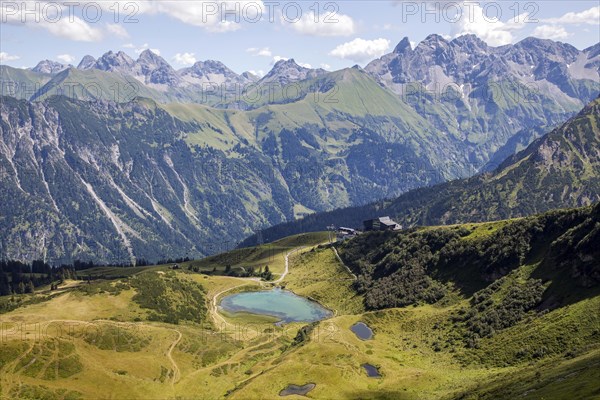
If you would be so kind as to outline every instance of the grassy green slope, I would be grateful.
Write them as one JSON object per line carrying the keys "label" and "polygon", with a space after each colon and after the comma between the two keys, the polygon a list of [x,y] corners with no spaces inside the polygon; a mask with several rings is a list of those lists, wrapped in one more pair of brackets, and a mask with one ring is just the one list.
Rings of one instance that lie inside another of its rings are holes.
{"label": "grassy green slope", "polygon": [[4,65],[0,65],[0,81],[2,84],[2,95],[15,97],[19,99],[28,99],[53,77],[50,75],[35,73],[25,69],[15,68]]}
{"label": "grassy green slope", "polygon": [[[597,398],[600,394],[598,367],[600,358],[600,293],[584,277],[595,277],[593,260],[597,260],[599,206],[595,211],[590,208],[557,212],[536,218],[546,220],[544,233],[553,238],[561,231],[561,240],[533,240],[529,249],[511,242],[513,236],[520,240],[526,232],[540,232],[533,223],[533,231],[514,229],[533,218],[482,224],[426,227],[416,233],[436,240],[416,246],[433,248],[446,244],[444,232],[457,233],[450,249],[440,250],[440,259],[449,259],[472,244],[483,243],[482,253],[473,256],[471,262],[488,264],[485,248],[498,244],[496,254],[502,258],[504,246],[530,252],[517,267],[498,275],[494,268],[466,284],[449,286],[446,296],[435,304],[419,304],[365,312],[365,295],[357,293],[353,276],[339,263],[330,246],[321,246],[299,252],[291,258],[290,269],[282,285],[335,311],[335,316],[314,325],[308,334],[298,335],[303,323],[276,327],[270,319],[215,314],[211,299],[227,291],[260,289],[260,282],[189,272],[185,262],[181,270],[168,270],[167,266],[147,268],[123,268],[123,278],[82,284],[50,293],[16,296],[20,298],[38,298],[0,316],[0,321],[6,329],[27,320],[22,339],[19,332],[6,331],[0,346],[0,397],[64,399],[112,397],[117,398],[188,398],[277,399],[287,384],[316,384],[307,397],[318,399],[480,399],[517,398],[557,400]],[[518,304],[532,280],[543,276],[547,278],[541,287],[552,293],[553,280],[559,280],[564,301],[526,310],[521,318],[509,326],[473,340],[472,327],[474,312],[491,317],[507,297]],[[400,265],[389,256],[398,249],[393,236],[411,235],[405,232],[388,235],[365,235],[342,246],[343,257],[351,254],[346,250],[358,245],[365,266],[372,257],[380,258],[380,274]],[[261,246],[227,253],[201,261],[208,267],[238,260],[245,265],[264,261],[266,248]],[[308,245],[312,246],[326,240],[326,233],[289,237],[277,243],[280,253]],[[463,262],[451,265],[447,274],[434,274],[435,279],[463,279],[481,271]],[[375,332],[372,340],[362,341],[348,329],[357,321],[363,321]],[[369,378],[361,366],[364,362],[377,366],[382,378]],[[547,264],[539,260],[540,249],[545,249]],[[60,322],[70,327],[62,332],[56,329]],[[476,286],[472,291],[459,291],[459,287]],[[33,340],[43,331],[48,334],[40,340]]]}
{"label": "grassy green slope", "polygon": [[285,268],[285,255],[294,249],[300,247],[312,246],[326,242],[328,238],[327,232],[315,232],[313,233],[297,235],[285,238],[275,242],[250,248],[237,249],[230,251],[221,253],[204,259],[183,264],[183,268],[191,267],[205,273],[216,273],[220,274],[224,273],[228,265],[233,273],[238,272],[243,268],[263,268],[268,265],[271,271],[275,274],[282,274]]}
{"label": "grassy green slope", "polygon": [[116,73],[110,73],[98,70],[79,70],[75,68],[69,68],[57,74],[34,94],[30,99],[40,101],[56,95],[64,95],[72,99],[87,100],[97,99],[100,100],[120,102],[128,102],[139,96],[153,98],[159,100],[163,97],[160,92],[149,88],[131,77],[126,77]]}

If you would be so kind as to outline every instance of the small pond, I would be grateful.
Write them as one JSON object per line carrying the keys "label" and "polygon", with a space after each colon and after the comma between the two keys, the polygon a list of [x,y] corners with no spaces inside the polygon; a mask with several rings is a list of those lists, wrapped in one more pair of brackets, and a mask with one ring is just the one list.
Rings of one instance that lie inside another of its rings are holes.
{"label": "small pond", "polygon": [[350,327],[351,331],[359,338],[363,340],[368,340],[372,339],[373,335],[373,331],[364,323],[362,322],[358,322],[356,323]]}
{"label": "small pond", "polygon": [[378,368],[370,364],[366,363],[367,364],[362,364],[362,366],[365,370],[367,373],[368,377],[379,378],[381,377],[380,372],[379,374]]}
{"label": "small pond", "polygon": [[316,384],[313,383],[309,383],[302,386],[301,386],[290,384],[283,390],[279,393],[280,396],[297,395],[305,396],[305,395],[316,387]]}
{"label": "small pond", "polygon": [[332,316],[332,312],[319,304],[297,295],[289,291],[278,288],[267,291],[244,292],[226,296],[220,301],[220,306],[224,310],[231,313],[244,312],[255,314],[272,316],[280,319],[282,323],[299,322],[312,322],[321,320]]}

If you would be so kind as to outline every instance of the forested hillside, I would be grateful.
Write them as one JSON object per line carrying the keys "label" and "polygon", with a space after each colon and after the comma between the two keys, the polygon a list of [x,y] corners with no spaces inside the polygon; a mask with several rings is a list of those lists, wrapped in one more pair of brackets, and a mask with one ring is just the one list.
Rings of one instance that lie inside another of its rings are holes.
{"label": "forested hillside", "polygon": [[512,326],[527,316],[563,307],[600,294],[600,251],[597,245],[600,241],[600,202],[593,207],[554,211],[533,217],[490,223],[421,228],[398,232],[369,232],[338,246],[342,259],[358,277],[355,287],[359,294],[364,295],[366,309],[374,310],[423,304],[451,305],[461,298],[470,299],[468,306],[458,309],[454,318],[456,325],[464,331],[463,338],[468,346],[475,346],[480,338],[493,336],[497,332]]}
{"label": "forested hillside", "polygon": [[[558,128],[532,143],[528,148],[509,158],[495,171],[430,187],[413,190],[395,199],[382,201],[361,207],[354,207],[308,216],[303,219],[273,227],[262,232],[262,240],[272,240],[295,233],[324,229],[327,225],[346,226],[362,228],[362,220],[380,216],[389,215],[404,226],[447,224],[496,220],[525,216],[557,208],[585,206],[600,200],[600,97],[585,107],[580,113]],[[243,244],[251,245],[257,237],[250,237]]]}

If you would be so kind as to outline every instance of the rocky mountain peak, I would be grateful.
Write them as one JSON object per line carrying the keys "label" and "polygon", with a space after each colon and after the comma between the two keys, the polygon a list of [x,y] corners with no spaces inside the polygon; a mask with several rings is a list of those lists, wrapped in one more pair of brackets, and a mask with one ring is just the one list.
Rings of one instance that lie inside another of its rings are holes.
{"label": "rocky mountain peak", "polygon": [[444,47],[448,46],[448,41],[441,36],[437,34],[429,34],[421,43],[420,42],[418,47],[422,45],[430,47]]}
{"label": "rocky mountain peak", "polygon": [[105,71],[116,71],[125,72],[131,70],[135,65],[135,61],[125,53],[121,51],[114,53],[113,51],[109,51],[103,55],[96,61],[95,68]]}
{"label": "rocky mountain peak", "polygon": [[305,69],[307,69],[297,64],[293,58],[285,60],[283,60],[283,59],[276,62],[273,67],[271,71],[272,72],[284,71],[290,68],[296,69],[298,70]]}
{"label": "rocky mountain peak", "polygon": [[149,49],[145,49],[147,50],[142,51],[139,56],[137,62],[138,63],[144,63],[158,65],[163,65],[168,64],[163,58]]}
{"label": "rocky mountain peak", "polygon": [[85,55],[82,59],[79,64],[78,63],[77,69],[85,70],[94,68],[94,67],[96,63],[96,59],[90,55]]}
{"label": "rocky mountain peak", "polygon": [[406,52],[412,51],[412,49],[409,38],[408,37],[404,37],[398,44],[393,51],[393,53],[400,54],[402,54]]}
{"label": "rocky mountain peak", "polygon": [[262,80],[265,81],[274,81],[276,80],[283,84],[316,77],[326,73],[326,71],[322,69],[312,69],[299,65],[293,58],[286,60],[279,60]]}
{"label": "rocky mountain peak", "polygon": [[486,42],[481,39],[473,34],[466,34],[453,39],[450,43],[460,48],[470,52],[474,51],[481,52],[485,52],[489,50],[489,47]]}
{"label": "rocky mountain peak", "polygon": [[[474,85],[483,84],[491,80],[502,80],[510,77],[526,83],[544,80],[554,85],[566,96],[572,98],[589,100],[592,93],[596,90],[600,68],[600,44],[581,51],[568,44],[545,39],[527,38],[514,45],[510,44],[498,47],[491,47],[475,35],[471,34],[458,37],[449,42],[438,34],[428,35],[414,50],[409,51],[409,41],[405,37],[392,52],[366,65],[365,70],[385,85],[398,93],[402,91],[401,85],[410,82],[419,82],[427,84],[434,82],[445,84],[453,83],[460,85],[467,83]],[[584,79],[590,82],[590,86],[576,88],[571,83],[573,79]]]}
{"label": "rocky mountain peak", "polygon": [[212,60],[207,60],[205,61],[199,61],[194,64],[191,68],[194,72],[198,73],[201,75],[212,73],[212,74],[233,75],[237,75],[220,61]]}
{"label": "rocky mountain peak", "polygon": [[43,60],[38,63],[35,67],[31,69],[34,72],[49,74],[57,73],[67,68],[67,66],[58,62],[50,60]]}
{"label": "rocky mountain peak", "polygon": [[541,39],[533,37],[528,37],[517,43],[508,51],[512,56],[517,56],[525,53],[529,54],[534,61],[542,57],[568,62],[566,63],[571,63],[575,61],[580,51],[572,45],[547,39]]}
{"label": "rocky mountain peak", "polygon": [[243,78],[249,81],[254,82],[258,81],[260,78],[260,77],[248,71],[246,71],[241,74],[241,75]]}

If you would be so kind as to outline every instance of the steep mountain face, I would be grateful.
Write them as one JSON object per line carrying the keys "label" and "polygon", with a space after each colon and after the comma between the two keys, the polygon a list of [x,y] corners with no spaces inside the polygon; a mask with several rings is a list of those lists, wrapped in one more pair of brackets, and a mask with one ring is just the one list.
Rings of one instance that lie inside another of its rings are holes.
{"label": "steep mountain face", "polygon": [[82,59],[78,65],[77,64],[77,69],[84,70],[90,69],[95,67],[96,63],[96,59],[89,55],[85,55]]}
{"label": "steep mountain face", "polygon": [[63,64],[54,61],[48,60],[44,60],[39,62],[36,66],[31,69],[32,72],[40,73],[45,74],[54,74],[62,71],[68,67]]}
{"label": "steep mountain face", "polygon": [[383,85],[398,94],[421,115],[427,115],[437,129],[469,144],[476,143],[478,147],[469,154],[475,168],[492,170],[508,155],[505,147],[516,134],[526,145],[539,136],[540,128],[550,128],[564,121],[575,109],[579,109],[597,96],[600,89],[600,77],[597,66],[600,58],[592,48],[580,51],[568,44],[529,37],[514,45],[491,47],[474,35],[465,35],[449,41],[438,35],[430,35],[412,50],[408,37],[404,38],[391,53],[369,63],[365,69]]}
{"label": "steep mountain face", "polygon": [[305,80],[315,78],[326,73],[326,71],[322,69],[316,69],[316,70],[304,67],[297,64],[293,58],[288,60],[281,60],[275,63],[271,71],[261,79],[260,83],[276,82],[282,85],[287,85],[291,83]]}
{"label": "steep mountain face", "polygon": [[[331,212],[309,216],[301,220],[268,229],[262,232],[263,239],[270,241],[290,234],[323,229],[328,224],[361,227],[364,219],[388,214],[405,227],[416,225],[431,225],[496,220],[524,216],[556,208],[581,206],[600,201],[600,97],[585,107],[579,114],[558,128],[534,142],[525,150],[509,158],[494,172],[411,191],[395,199],[372,204],[367,206],[336,210]],[[243,244],[253,244],[256,240],[255,236],[247,239]]]}
{"label": "steep mountain face", "polygon": [[[579,114],[560,127],[531,144],[527,149],[508,159],[493,174],[486,174],[463,181],[450,182],[436,188],[429,188],[393,202],[388,210],[406,224],[427,224],[434,221],[438,223],[455,223],[460,221],[501,219],[527,215],[556,208],[588,205],[600,200],[600,99],[597,99],[584,108]],[[409,206],[410,201],[418,197],[421,201]]]}
{"label": "steep mountain face", "polygon": [[[570,80],[580,80],[598,82],[598,74],[589,64],[597,61],[598,53],[593,47],[580,51],[569,44],[529,37],[514,45],[491,47],[474,35],[465,35],[449,41],[435,34],[428,37],[412,49],[408,38],[404,38],[396,47],[393,52],[369,63],[365,69],[374,75],[384,84],[399,93],[403,93],[404,85],[418,82],[432,89],[431,85],[436,84],[440,86],[451,84],[468,86],[461,88],[465,96],[469,96],[478,85],[497,80],[515,79],[523,83],[551,83],[560,88],[566,88]],[[562,92],[568,96],[576,98],[575,93]]]}
{"label": "steep mountain face", "polygon": [[[331,209],[338,204],[364,203],[375,199],[380,190],[396,193],[442,180],[436,176],[405,177],[400,172],[407,167],[403,163],[424,165],[431,171],[443,165],[440,158],[430,157],[425,149],[450,146],[431,131],[426,135],[416,133],[403,142],[398,140],[406,126],[414,126],[413,132],[423,132],[428,123],[407,109],[394,118],[386,115],[391,110],[403,110],[393,95],[385,96],[378,109],[364,109],[361,88],[373,80],[363,72],[348,70],[344,90],[354,91],[355,103],[325,105],[310,97],[303,99],[303,108],[312,112],[289,119],[282,116],[294,115],[296,104],[263,107],[249,112],[228,112],[198,105],[174,104],[163,106],[146,99],[137,99],[125,103],[78,101],[62,96],[47,97],[44,101],[30,102],[3,97],[0,149],[1,181],[0,216],[4,255],[12,259],[44,258],[51,260],[91,259],[108,262],[128,262],[137,257],[152,260],[183,255],[200,256],[233,244],[259,227],[273,225],[313,211]],[[377,120],[377,131],[365,128]],[[347,116],[350,111],[356,116],[349,120]],[[108,73],[95,70],[99,77]],[[384,90],[374,84],[372,90]]]}
{"label": "steep mountain face", "polygon": [[150,50],[144,50],[139,56],[137,60],[134,60],[125,53],[121,51],[114,53],[111,50],[94,62],[93,58],[89,56],[84,57],[77,68],[85,70],[96,69],[107,72],[117,72],[124,75],[132,76],[141,82],[150,86],[159,85],[165,85],[168,87],[176,87],[180,85],[181,79],[174,69],[161,57],[157,55]]}
{"label": "steep mountain face", "polygon": [[199,256],[221,248],[255,225],[281,220],[292,213],[292,205],[283,182],[269,180],[270,162],[266,157],[250,150],[243,152],[244,161],[231,160],[221,151],[214,149],[190,149],[182,139],[187,133],[202,131],[200,124],[177,120],[152,102],[133,102],[122,105],[78,102],[58,97],[49,102],[30,103],[3,97],[1,108],[2,121],[0,133],[1,203],[2,248],[4,257],[22,259],[44,258],[58,262],[76,258],[128,263],[137,257],[156,259],[184,254]]}
{"label": "steep mountain face", "polygon": [[[359,67],[330,72],[302,67],[293,60],[280,61],[260,80],[247,74],[238,75],[218,61],[204,61],[176,72],[163,58],[148,49],[135,60],[122,52],[108,52],[98,59],[86,55],[78,67],[47,74],[1,66],[2,82],[16,89],[6,93],[12,97],[41,103],[41,114],[53,109],[62,125],[78,119],[80,111],[91,119],[83,124],[90,136],[108,130],[120,138],[110,145],[119,147],[127,136],[143,142],[146,137],[126,124],[116,124],[111,118],[141,118],[133,124],[150,125],[155,112],[160,112],[159,124],[175,123],[164,133],[171,139],[151,144],[151,159],[165,159],[153,146],[183,149],[181,158],[168,155],[188,190],[168,199],[153,199],[171,215],[178,215],[183,197],[190,199],[184,208],[214,219],[217,228],[198,227],[181,216],[181,226],[167,218],[177,234],[196,239],[193,243],[223,236],[233,242],[264,226],[283,222],[312,213],[365,204],[384,197],[391,198],[413,189],[475,174],[482,170],[492,170],[507,157],[577,112],[593,91],[599,92],[597,46],[581,52],[565,44],[531,39],[512,46],[490,47],[472,35],[449,41],[433,34],[412,50],[408,38],[400,42],[393,53],[373,62],[364,70]],[[126,229],[111,235],[124,238],[116,248],[127,249],[134,255],[153,259],[165,254],[179,256],[185,247],[204,255],[201,244],[194,249],[184,239],[151,238],[146,246]],[[556,205],[575,205],[593,201],[594,190],[581,191],[593,181],[583,181],[582,186],[554,189],[552,200],[536,198],[532,210],[543,210]],[[413,215],[405,215],[400,207],[388,209],[406,225],[432,220],[453,221],[472,214],[466,210],[452,211],[447,217],[431,216],[414,208],[424,200],[411,198]],[[208,192],[192,190],[215,171],[202,168],[208,154],[233,173],[227,175],[228,184],[210,181]],[[500,195],[497,206],[480,217],[496,218],[527,213],[511,193],[508,212]],[[131,207],[115,201],[110,205],[100,196],[107,209],[133,230],[135,223],[124,217]],[[3,128],[9,142],[32,124],[20,117]],[[205,92],[203,85],[242,87],[252,82],[247,93]],[[30,115],[19,107],[36,110],[36,105],[8,102],[3,111],[8,115]],[[21,212],[8,226],[26,225],[32,210],[24,200]],[[217,206],[216,194],[231,184],[234,192],[225,207]],[[225,232],[226,214],[214,213],[215,208],[243,217]],[[128,147],[131,159],[145,159],[146,147]],[[141,221],[140,237],[151,237],[152,230]],[[125,195],[134,200],[136,188],[119,186]],[[436,94],[436,85],[448,83],[444,97]],[[78,185],[73,193],[90,193],[86,184]],[[38,239],[22,237],[23,243],[44,243]],[[114,148],[103,146],[96,150],[110,155]],[[7,248],[16,247],[18,235],[10,239]],[[20,193],[16,180],[5,183]],[[13,150],[6,150],[5,159],[14,160]],[[23,244],[22,248],[36,249],[39,244]],[[79,174],[84,162],[71,166]],[[93,187],[100,178],[86,177]],[[21,256],[30,257],[36,252],[28,250]],[[99,239],[92,239],[106,248],[111,248]],[[145,211],[160,213],[148,205]],[[466,208],[471,200],[461,198]],[[16,171],[23,164],[13,162]],[[36,176],[26,172],[26,180]],[[107,229],[117,229],[118,221]],[[248,179],[256,185],[247,188]],[[157,176],[169,176],[163,170]],[[401,92],[408,87],[414,92]],[[62,190],[57,195],[68,197]]]}
{"label": "steep mountain face", "polygon": [[133,69],[136,63],[132,58],[122,51],[115,53],[109,51],[96,60],[92,67],[85,68],[89,63],[90,59],[86,60],[87,56],[79,63],[84,67],[83,69],[89,69],[93,68],[108,72],[118,72],[126,74],[133,74]]}
{"label": "steep mountain face", "polygon": [[201,61],[195,63],[192,67],[183,69],[179,71],[181,76],[184,81],[190,84],[203,85],[210,84],[230,86],[233,85],[244,85],[249,84],[258,80],[257,78],[246,72],[241,75],[237,74],[220,62],[212,60],[208,60],[203,62]]}
{"label": "steep mountain face", "polygon": [[139,76],[143,76],[146,84],[166,85],[168,87],[178,87],[181,83],[181,78],[171,66],[161,57],[155,54],[150,50],[145,50],[140,55],[135,65],[135,73]]}

